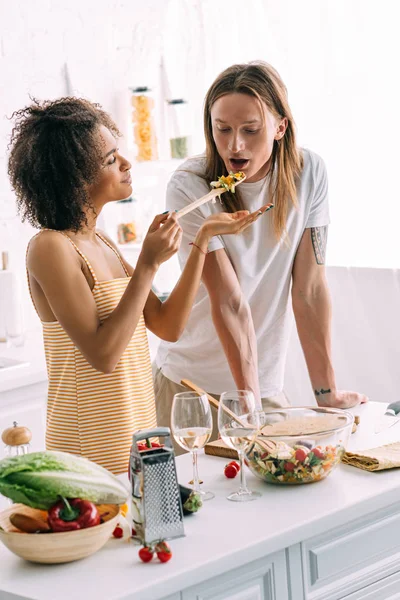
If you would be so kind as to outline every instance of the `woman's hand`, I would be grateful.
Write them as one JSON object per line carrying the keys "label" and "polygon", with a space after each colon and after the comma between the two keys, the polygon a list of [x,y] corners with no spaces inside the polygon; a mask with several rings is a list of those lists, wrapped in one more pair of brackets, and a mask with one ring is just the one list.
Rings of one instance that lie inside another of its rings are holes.
{"label": "woman's hand", "polygon": [[176,213],[165,214],[157,215],[150,226],[142,245],[142,249],[137,263],[145,264],[154,268],[157,270],[161,264],[173,256],[179,249],[182,237],[182,230],[178,222]]}
{"label": "woman's hand", "polygon": [[201,228],[202,231],[210,237],[217,235],[240,234],[263,214],[273,205],[268,204],[263,206],[258,210],[252,213],[246,210],[239,211],[232,213],[223,212],[210,215],[204,222]]}

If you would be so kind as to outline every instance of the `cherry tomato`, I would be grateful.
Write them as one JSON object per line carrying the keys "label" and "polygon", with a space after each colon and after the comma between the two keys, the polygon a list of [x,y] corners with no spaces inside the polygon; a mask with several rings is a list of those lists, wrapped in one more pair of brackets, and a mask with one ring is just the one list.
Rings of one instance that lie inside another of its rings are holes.
{"label": "cherry tomato", "polygon": [[227,464],[224,469],[224,475],[228,478],[235,478],[238,473],[238,471],[235,466],[231,464]]}
{"label": "cherry tomato", "polygon": [[233,465],[237,470],[238,472],[240,471],[240,467],[239,463],[235,461],[231,461],[229,464],[229,465]]}
{"label": "cherry tomato", "polygon": [[284,469],[289,472],[293,472],[295,468],[295,467],[294,463],[289,462],[285,462],[284,465]]}
{"label": "cherry tomato", "polygon": [[146,563],[152,560],[153,556],[153,551],[148,547],[144,547],[140,549],[138,553],[139,557],[142,561]]}
{"label": "cherry tomato", "polygon": [[164,563],[169,561],[172,557],[172,552],[170,546],[167,544],[168,543],[164,541],[157,544],[155,549],[159,560]]}
{"label": "cherry tomato", "polygon": [[169,561],[172,557],[172,553],[170,552],[158,552],[157,555],[160,561],[164,563]]}
{"label": "cherry tomato", "polygon": [[301,448],[297,448],[295,452],[295,457],[297,461],[302,462],[304,461],[307,456],[307,454],[305,450]]}
{"label": "cherry tomato", "polygon": [[320,459],[324,459],[325,457],[324,453],[322,452],[321,448],[317,447],[316,447],[311,450],[311,451],[316,457]]}
{"label": "cherry tomato", "polygon": [[113,537],[118,538],[122,538],[123,536],[123,530],[120,526],[116,526],[113,532]]}

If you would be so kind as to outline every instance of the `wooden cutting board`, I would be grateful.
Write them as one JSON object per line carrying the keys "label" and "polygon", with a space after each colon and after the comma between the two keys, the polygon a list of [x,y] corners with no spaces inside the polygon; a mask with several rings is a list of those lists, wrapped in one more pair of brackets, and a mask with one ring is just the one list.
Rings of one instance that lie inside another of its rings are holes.
{"label": "wooden cutting board", "polygon": [[237,451],[233,449],[228,446],[221,440],[216,440],[205,445],[205,454],[223,457],[231,459],[238,459]]}

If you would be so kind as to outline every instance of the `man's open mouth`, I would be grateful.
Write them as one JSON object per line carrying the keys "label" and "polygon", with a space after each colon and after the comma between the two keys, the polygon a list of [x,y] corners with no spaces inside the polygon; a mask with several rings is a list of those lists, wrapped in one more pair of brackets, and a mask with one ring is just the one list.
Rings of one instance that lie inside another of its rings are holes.
{"label": "man's open mouth", "polygon": [[232,168],[232,170],[236,171],[243,170],[248,165],[249,161],[248,159],[240,158],[229,158],[229,162]]}

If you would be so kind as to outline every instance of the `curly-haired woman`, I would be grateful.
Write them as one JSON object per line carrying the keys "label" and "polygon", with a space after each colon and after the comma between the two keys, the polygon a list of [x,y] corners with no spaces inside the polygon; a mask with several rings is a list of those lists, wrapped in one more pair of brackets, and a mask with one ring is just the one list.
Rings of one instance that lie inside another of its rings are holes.
{"label": "curly-haired woman", "polygon": [[258,212],[225,213],[206,219],[194,236],[188,261],[180,279],[168,299],[163,304],[150,289],[158,267],[178,250],[182,233],[175,213],[156,216],[146,235],[135,270],[126,262],[110,239],[95,228],[97,218],[106,203],[126,198],[132,191],[129,161],[120,154],[117,144],[118,130],[110,117],[97,105],[81,99],[64,98],[53,102],[35,103],[13,114],[15,121],[10,143],[9,174],[22,217],[41,230],[30,242],[27,254],[28,277],[32,299],[42,323],[49,382],[46,437],[46,448],[66,451],[88,457],[116,473],[126,472],[132,433],[138,429],[154,427],[156,423],[153,386],[146,327],[164,340],[174,342],[179,338],[186,324],[200,281],[205,259],[205,250],[212,235],[240,233],[258,217]]}

